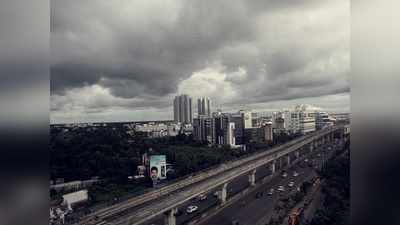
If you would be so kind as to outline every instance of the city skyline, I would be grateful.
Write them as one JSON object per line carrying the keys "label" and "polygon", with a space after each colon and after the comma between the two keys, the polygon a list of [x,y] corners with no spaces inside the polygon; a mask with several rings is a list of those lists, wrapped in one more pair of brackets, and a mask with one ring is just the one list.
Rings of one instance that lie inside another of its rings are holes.
{"label": "city skyline", "polygon": [[213,2],[170,1],[166,5],[163,0],[150,3],[130,2],[115,3],[100,1],[92,1],[84,3],[57,1],[51,5],[55,12],[52,16],[51,43],[52,48],[51,79],[51,106],[50,119],[51,123],[115,121],[166,120],[173,118],[172,101],[175,95],[188,94],[194,99],[207,95],[212,101],[214,109],[220,108],[224,111],[233,111],[244,107],[259,111],[272,111],[298,104],[310,104],[319,106],[326,111],[350,112],[349,55],[349,1],[321,2],[312,1],[289,5],[286,1],[274,2],[222,1],[217,3]]}

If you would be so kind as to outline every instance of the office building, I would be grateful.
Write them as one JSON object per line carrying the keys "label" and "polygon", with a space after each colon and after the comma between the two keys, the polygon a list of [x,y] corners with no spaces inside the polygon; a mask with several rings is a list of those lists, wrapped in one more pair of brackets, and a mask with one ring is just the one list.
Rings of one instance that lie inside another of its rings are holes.
{"label": "office building", "polygon": [[192,98],[189,96],[185,94],[178,96],[175,97],[174,102],[174,121],[178,123],[187,124],[191,124],[192,122]]}
{"label": "office building", "polygon": [[253,127],[252,112],[245,110],[240,110],[239,113],[243,115],[244,121],[244,127],[245,129],[250,128],[252,128]]}
{"label": "office building", "polygon": [[316,130],[320,130],[330,126],[333,126],[336,120],[335,118],[331,117],[328,113],[324,112],[316,112],[316,118],[315,116],[316,126]]}
{"label": "office building", "polygon": [[267,122],[261,125],[263,126],[261,126],[264,142],[271,143],[273,140],[273,133],[272,122]]}
{"label": "office building", "polygon": [[244,114],[240,113],[234,113],[230,114],[230,122],[233,122],[235,126],[235,130],[234,133],[235,137],[235,141],[237,145],[245,144],[244,135]]}
{"label": "office building", "polygon": [[212,126],[214,130],[213,140],[212,144],[223,145],[227,145],[234,146],[236,145],[235,136],[235,124],[232,122],[230,122],[230,117],[228,114],[224,114],[220,112],[219,112],[215,114],[214,115],[212,119]]}
{"label": "office building", "polygon": [[205,116],[198,116],[200,117],[194,119],[193,122],[193,133],[194,139],[198,141],[210,143],[210,144],[213,143],[214,138],[214,133],[215,129],[213,129],[213,118]]}
{"label": "office building", "polygon": [[284,126],[287,132],[292,133],[297,133],[306,134],[315,131],[315,109],[312,107],[308,105],[298,105],[292,110],[287,110],[283,112]]}

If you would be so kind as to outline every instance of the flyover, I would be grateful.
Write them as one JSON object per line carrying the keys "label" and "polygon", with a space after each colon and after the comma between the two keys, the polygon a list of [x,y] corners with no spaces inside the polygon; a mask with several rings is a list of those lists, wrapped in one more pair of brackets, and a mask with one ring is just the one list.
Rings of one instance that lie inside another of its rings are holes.
{"label": "flyover", "polygon": [[[89,215],[81,220],[78,224],[95,224],[136,225],[142,224],[163,213],[166,215],[166,223],[169,225],[175,225],[175,213],[179,205],[199,195],[210,191],[221,186],[222,188],[220,196],[221,204],[224,204],[226,200],[226,187],[229,182],[238,177],[248,174],[250,185],[254,185],[256,169],[261,166],[270,165],[273,173],[277,162],[285,159],[289,165],[292,158],[299,158],[303,150],[312,151],[315,147],[333,139],[333,134],[338,131],[340,135],[344,134],[342,125],[338,127],[333,127],[306,135],[291,141],[283,145],[275,147],[269,150],[236,160],[207,170],[196,175],[159,189],[150,192],[117,205],[106,208]],[[128,210],[134,208],[134,210]]]}

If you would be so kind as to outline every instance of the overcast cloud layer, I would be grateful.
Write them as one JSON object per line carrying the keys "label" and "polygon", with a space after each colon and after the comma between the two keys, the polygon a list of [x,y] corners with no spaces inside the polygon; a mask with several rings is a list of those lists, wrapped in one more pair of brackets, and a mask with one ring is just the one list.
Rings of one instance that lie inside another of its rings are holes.
{"label": "overcast cloud layer", "polygon": [[247,107],[260,111],[289,106],[298,103],[310,103],[331,111],[349,111],[349,77],[350,65],[349,36],[349,0],[330,1],[308,0],[295,1],[285,0],[224,1],[204,0],[154,0],[140,1],[127,0],[111,1],[107,0],[75,1],[53,0],[51,6],[52,13],[51,34],[52,65],[51,72],[51,122],[110,121],[172,119],[172,100],[175,94],[186,93],[193,97],[208,96],[212,99],[214,107],[230,110]]}

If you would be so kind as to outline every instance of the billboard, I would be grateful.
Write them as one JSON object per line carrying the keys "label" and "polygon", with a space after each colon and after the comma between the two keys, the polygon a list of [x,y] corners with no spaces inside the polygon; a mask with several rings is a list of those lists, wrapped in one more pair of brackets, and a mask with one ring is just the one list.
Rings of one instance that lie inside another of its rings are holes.
{"label": "billboard", "polygon": [[164,155],[154,155],[150,156],[150,177],[154,180],[161,179],[159,180],[166,179],[166,156]]}

